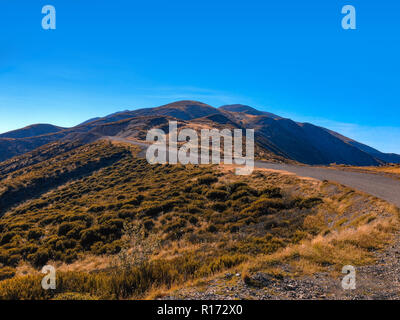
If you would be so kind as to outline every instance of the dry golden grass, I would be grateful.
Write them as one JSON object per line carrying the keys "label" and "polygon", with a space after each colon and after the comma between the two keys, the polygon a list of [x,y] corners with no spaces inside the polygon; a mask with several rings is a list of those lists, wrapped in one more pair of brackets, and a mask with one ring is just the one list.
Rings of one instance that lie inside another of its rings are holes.
{"label": "dry golden grass", "polygon": [[399,178],[400,180],[400,164],[392,164],[392,165],[363,167],[351,166],[331,165],[332,168],[337,169],[349,171],[361,172],[366,173],[382,174],[390,176],[395,178]]}
{"label": "dry golden grass", "polygon": [[[358,266],[371,264],[375,264],[375,253],[389,245],[393,241],[395,233],[400,230],[400,210],[384,201],[357,191],[352,190],[337,184],[308,179],[303,179],[290,174],[281,173],[257,169],[252,177],[252,181],[247,182],[255,188],[269,183],[280,186],[284,192],[306,196],[322,196],[324,202],[319,207],[315,214],[307,216],[304,222],[304,229],[310,229],[315,228],[316,234],[308,233],[298,244],[291,244],[271,254],[260,254],[234,267],[230,271],[234,273],[240,272],[242,280],[247,281],[252,273],[262,271],[274,276],[294,277],[314,274],[318,272],[328,271],[334,276],[338,276],[343,266],[347,264]],[[148,293],[147,299],[161,298],[168,295],[179,296],[179,292],[184,294],[186,289],[195,287],[198,292],[207,287],[208,281],[223,277],[227,270],[222,273],[214,274],[208,277],[177,285],[172,288],[155,288]],[[224,174],[220,181],[226,179],[231,181],[237,179],[233,174],[233,166],[221,166],[221,170]],[[258,178],[258,173],[267,173],[267,181]]]}
{"label": "dry golden grass", "polygon": [[48,263],[56,267],[56,269],[62,272],[74,271],[75,272],[87,272],[100,271],[105,270],[113,266],[113,263],[115,259],[112,255],[103,255],[99,256],[88,254],[80,259],[69,264],[63,262],[59,262],[51,261]]}
{"label": "dry golden grass", "polygon": [[[382,200],[337,184],[308,179],[304,179],[291,175],[257,169],[254,174],[254,179],[248,183],[254,187],[262,183],[265,185],[267,181],[256,178],[259,172],[268,173],[267,182],[281,187],[283,191],[292,194],[312,196],[322,196],[324,202],[319,207],[315,214],[307,216],[304,222],[304,229],[316,228],[316,234],[307,234],[305,238],[296,244],[291,244],[271,254],[261,254],[246,261],[234,268],[234,272],[241,272],[243,280],[247,280],[252,273],[262,271],[274,276],[294,277],[314,274],[318,272],[328,271],[334,276],[338,276],[343,266],[348,264],[357,266],[375,264],[375,252],[386,248],[394,239],[395,234],[400,230],[400,209]],[[198,291],[210,279],[222,278],[222,274],[212,276],[199,282],[185,283],[184,287],[195,287]],[[221,171],[225,174],[221,179],[234,179],[232,166],[221,166]],[[175,287],[174,290],[157,291],[150,297],[163,296],[180,291]]]}
{"label": "dry golden grass", "polygon": [[[400,230],[399,209],[382,201],[375,205],[381,208],[377,208],[365,219],[358,219],[356,223],[344,225],[342,224],[333,224],[329,229],[329,222],[326,226],[326,231],[317,235],[313,238],[308,238],[297,244],[289,246],[272,254],[259,256],[248,267],[252,272],[261,270],[275,274],[281,264],[289,264],[293,269],[292,275],[296,276],[303,275],[308,275],[322,271],[329,271],[335,274],[339,272],[343,266],[348,264],[358,266],[372,264],[376,261],[374,253],[378,250],[383,249],[393,241],[395,232]],[[320,228],[323,227],[325,212],[319,211],[317,215],[308,217],[304,224],[320,224]]]}
{"label": "dry golden grass", "polygon": [[[230,272],[241,272],[245,280],[253,272],[261,270],[274,275],[297,276],[323,271],[336,272],[345,264],[362,265],[374,262],[374,252],[383,248],[392,241],[394,233],[399,229],[399,210],[383,201],[339,185],[266,169],[255,169],[251,176],[241,177],[234,174],[234,166],[172,166],[150,166],[143,160],[134,159],[139,148],[124,143],[113,142],[110,152],[115,148],[129,148],[131,152],[125,152],[121,160],[86,177],[69,182],[15,209],[3,218],[3,228],[8,231],[18,230],[4,248],[4,261],[12,253],[17,253],[31,229],[38,232],[45,230],[44,237],[36,243],[37,250],[48,249],[50,263],[55,265],[65,279],[60,295],[75,292],[101,297],[132,298],[158,298],[185,287],[195,286],[201,289],[206,281]],[[120,246],[124,245],[121,225],[109,230],[108,221],[149,223],[147,231],[162,240],[162,247],[148,257],[148,265],[142,270],[134,270],[127,276],[115,276],[113,260],[118,257],[109,242]],[[6,297],[28,297],[37,280],[26,279],[26,274],[36,275],[40,270],[30,267],[26,259],[19,259],[26,262],[18,265],[16,278],[0,283],[0,291]],[[85,225],[75,242],[73,259],[62,255],[65,251],[56,243],[66,240],[61,224],[75,226],[70,217],[93,217],[93,226]],[[95,237],[104,229],[111,236],[86,245],[81,236],[91,231]],[[114,230],[121,231],[121,237],[113,239]],[[20,292],[15,287],[20,284],[27,287]],[[40,291],[35,292],[37,298],[45,298]],[[35,225],[45,218],[52,221]],[[47,247],[43,247],[44,238],[49,240]],[[118,287],[111,286],[117,280]],[[97,289],[91,289],[94,282]]]}

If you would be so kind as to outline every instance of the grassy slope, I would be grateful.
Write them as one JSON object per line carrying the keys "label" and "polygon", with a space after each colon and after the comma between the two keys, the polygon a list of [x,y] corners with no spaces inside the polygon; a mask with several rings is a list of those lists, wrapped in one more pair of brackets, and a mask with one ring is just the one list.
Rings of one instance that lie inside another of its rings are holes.
{"label": "grassy slope", "polygon": [[[9,207],[0,221],[1,236],[0,241],[0,275],[4,278],[14,278],[0,282],[0,298],[119,298],[142,297],[161,288],[184,286],[192,281],[234,268],[248,271],[265,270],[272,273],[280,272],[280,263],[293,265],[293,274],[311,273],[332,266],[337,269],[345,262],[356,265],[372,262],[372,251],[380,248],[391,240],[391,234],[397,226],[397,211],[383,202],[335,185],[259,170],[249,177],[237,177],[226,167],[204,166],[151,166],[145,160],[136,158],[134,147],[100,142],[85,146],[76,146],[55,157],[43,157],[44,161],[25,160],[25,166],[0,165],[2,169],[0,199]],[[55,292],[46,292],[40,288],[40,266],[50,262],[58,267],[58,286]],[[133,234],[129,231],[131,225],[141,227],[140,232]],[[96,265],[87,261],[101,261]],[[145,258],[141,264],[136,262]]]}

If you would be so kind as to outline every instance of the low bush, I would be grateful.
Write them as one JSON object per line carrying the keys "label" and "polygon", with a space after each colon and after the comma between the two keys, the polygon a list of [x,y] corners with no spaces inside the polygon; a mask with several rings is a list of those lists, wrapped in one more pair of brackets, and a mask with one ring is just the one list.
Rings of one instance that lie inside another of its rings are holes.
{"label": "low bush", "polygon": [[15,275],[16,271],[14,268],[8,267],[2,267],[4,268],[0,268],[0,281],[11,278]]}
{"label": "low bush", "polygon": [[210,185],[217,182],[218,180],[218,178],[213,175],[210,174],[201,176],[197,179],[197,183],[201,185],[203,184],[206,185]]}
{"label": "low bush", "polygon": [[214,189],[212,190],[211,190],[206,194],[207,198],[211,200],[215,200],[222,201],[227,199],[229,195],[226,191]]}

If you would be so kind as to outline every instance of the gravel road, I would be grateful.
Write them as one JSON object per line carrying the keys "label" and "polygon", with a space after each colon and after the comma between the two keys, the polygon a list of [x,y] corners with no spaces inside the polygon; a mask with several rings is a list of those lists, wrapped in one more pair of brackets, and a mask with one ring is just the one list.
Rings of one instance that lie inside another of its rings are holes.
{"label": "gravel road", "polygon": [[[284,164],[271,163],[256,161],[255,163],[255,167],[285,171],[293,173],[299,176],[312,178],[320,180],[326,180],[339,183],[352,188],[359,190],[387,201],[399,207],[400,207],[400,180],[377,174],[373,174],[354,172],[344,171],[337,169],[332,169],[310,166],[303,166]],[[118,141],[138,145],[144,148],[148,146],[146,144],[119,137],[105,137],[109,140]],[[145,156],[144,149],[140,154],[140,156]]]}
{"label": "gravel road", "polygon": [[256,162],[255,166],[259,168],[264,168],[278,170],[282,170],[294,173],[299,176],[314,178],[320,180],[326,180],[336,182],[367,193],[389,202],[399,207],[400,207],[400,181],[383,175],[344,171],[337,169],[332,169],[309,166],[298,166],[294,165],[260,162]]}

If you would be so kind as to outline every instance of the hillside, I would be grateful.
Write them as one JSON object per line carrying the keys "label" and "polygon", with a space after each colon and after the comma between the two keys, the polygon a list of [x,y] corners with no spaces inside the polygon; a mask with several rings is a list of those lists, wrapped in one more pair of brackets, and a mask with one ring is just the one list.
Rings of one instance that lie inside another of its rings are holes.
{"label": "hillside", "polygon": [[[2,211],[0,221],[0,275],[2,279],[13,278],[0,282],[0,298],[13,299],[72,298],[134,298],[166,294],[171,287],[182,288],[206,277],[214,277],[223,272],[240,272],[244,275],[262,271],[275,276],[299,275],[326,270],[330,266],[339,271],[344,262],[359,265],[374,262],[374,252],[389,242],[397,225],[397,211],[386,203],[333,184],[262,170],[244,178],[235,176],[230,166],[209,166],[149,165],[145,159],[137,158],[137,148],[128,145],[103,141],[84,145],[64,143],[52,145],[0,164],[0,200]],[[47,263],[57,266],[59,283],[56,292],[40,290],[40,267]],[[316,247],[312,239],[319,239]],[[352,234],[346,231],[351,226]]]}

